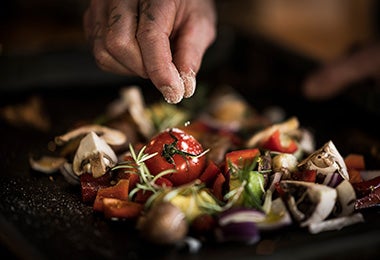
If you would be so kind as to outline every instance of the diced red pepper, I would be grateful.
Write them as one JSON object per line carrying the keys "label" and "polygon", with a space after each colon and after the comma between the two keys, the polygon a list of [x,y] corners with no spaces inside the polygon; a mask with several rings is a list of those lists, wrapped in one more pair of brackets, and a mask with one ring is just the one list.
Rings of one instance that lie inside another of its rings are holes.
{"label": "diced red pepper", "polygon": [[199,179],[204,183],[205,183],[207,187],[210,187],[217,177],[221,172],[220,168],[211,160],[209,160],[205,170],[203,172],[200,176]]}
{"label": "diced red pepper", "polygon": [[153,194],[153,192],[148,190],[138,190],[136,193],[136,194],[133,199],[134,202],[138,203],[142,203],[142,204],[146,202],[149,197]]}
{"label": "diced red pepper", "polygon": [[81,192],[82,196],[82,201],[86,203],[92,202],[95,200],[98,190],[101,188],[109,187],[111,184],[111,174],[107,173],[100,177],[96,178],[94,178],[91,174],[87,173],[80,175]]}
{"label": "diced red pepper", "polygon": [[346,165],[349,176],[349,181],[352,183],[359,183],[363,181],[360,171],[365,170],[366,166],[365,165],[365,159],[363,155],[359,154],[348,154],[344,159],[344,161]]}
{"label": "diced red pepper", "polygon": [[135,202],[126,200],[122,200],[114,198],[104,198],[103,201],[103,211],[106,218],[132,219],[136,219],[141,213],[143,209],[143,204],[142,204]]}
{"label": "diced red pepper", "polygon": [[213,183],[212,191],[214,195],[218,200],[223,201],[224,193],[225,189],[224,187],[226,180],[226,179],[222,173],[220,173],[215,180],[214,185]]}
{"label": "diced red pepper", "polygon": [[230,164],[231,164],[241,169],[248,165],[252,164],[254,160],[260,153],[259,149],[255,148],[248,148],[250,149],[245,149],[232,151],[227,153],[225,157],[226,173],[228,170],[228,168]]}
{"label": "diced red pepper", "polygon": [[315,170],[307,170],[303,171],[298,171],[291,173],[292,179],[299,181],[313,182],[314,184],[316,181],[317,171]]}
{"label": "diced red pepper", "polygon": [[125,179],[122,179],[118,181],[118,183],[112,186],[104,188],[99,188],[97,195],[95,199],[93,207],[95,211],[102,211],[103,209],[103,199],[106,198],[116,198],[122,200],[128,200],[129,190],[129,180]]}
{"label": "diced red pepper", "polygon": [[270,150],[271,151],[275,151],[283,153],[293,153],[297,151],[298,147],[298,146],[294,139],[284,134],[283,134],[277,129],[269,138],[262,143],[261,147],[264,149]]}
{"label": "diced red pepper", "polygon": [[355,169],[360,171],[361,170],[365,170],[366,166],[365,165],[365,160],[363,155],[361,154],[356,154],[350,153],[352,154],[348,154],[344,159],[347,169]]}

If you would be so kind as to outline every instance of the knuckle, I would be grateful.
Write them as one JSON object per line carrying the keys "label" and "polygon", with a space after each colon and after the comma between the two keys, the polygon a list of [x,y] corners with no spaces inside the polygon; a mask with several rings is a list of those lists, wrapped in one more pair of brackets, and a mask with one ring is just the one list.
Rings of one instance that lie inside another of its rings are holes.
{"label": "knuckle", "polygon": [[139,49],[136,40],[129,37],[126,37],[122,35],[117,35],[119,36],[112,36],[106,37],[105,42],[105,47],[108,52],[113,56],[115,57],[119,57],[123,59],[126,57],[133,57],[135,53],[138,53]]}
{"label": "knuckle", "polygon": [[109,55],[107,51],[103,49],[94,49],[94,54],[95,60],[97,64],[100,68],[104,69],[108,68],[109,64]]}

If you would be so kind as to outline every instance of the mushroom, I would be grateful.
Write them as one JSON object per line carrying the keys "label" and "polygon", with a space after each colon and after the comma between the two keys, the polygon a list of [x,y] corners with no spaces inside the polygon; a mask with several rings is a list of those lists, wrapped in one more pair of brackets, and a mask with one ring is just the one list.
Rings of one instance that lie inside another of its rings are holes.
{"label": "mushroom", "polygon": [[153,243],[160,244],[175,244],[179,242],[184,239],[187,234],[189,227],[185,214],[176,206],[169,202],[159,202],[149,209],[146,215],[140,218],[138,223],[138,227],[140,230],[143,237],[149,241]]}
{"label": "mushroom", "polygon": [[123,88],[120,93],[121,98],[112,103],[109,107],[107,111],[108,116],[112,118],[117,118],[125,115],[125,113],[129,114],[132,120],[131,124],[132,123],[136,124],[138,130],[144,137],[149,139],[154,133],[154,127],[152,121],[146,112],[146,108],[143,96],[140,90],[137,86],[128,86],[130,87]]}
{"label": "mushroom", "polygon": [[305,159],[299,163],[298,167],[302,169],[309,170],[317,170],[318,173],[324,175],[323,184],[327,184],[330,180],[332,176],[335,172],[339,173],[343,179],[349,180],[349,176],[347,170],[344,160],[340,154],[332,141],[331,140],[326,143],[319,149],[310,155]]}
{"label": "mushroom", "polygon": [[301,227],[305,227],[313,223],[320,222],[327,218],[334,208],[337,197],[337,191],[333,188],[329,187],[325,185],[301,181],[285,180],[280,182],[281,189],[285,192],[282,196],[283,200],[294,219],[299,222]]}
{"label": "mushroom", "polygon": [[82,139],[76,152],[73,162],[73,170],[75,174],[79,176],[85,173],[90,173],[96,178],[102,176],[107,170],[107,168],[113,167],[117,162],[117,157],[115,153],[105,140],[100,138],[95,132],[90,132]]}
{"label": "mushroom", "polygon": [[125,134],[120,131],[104,126],[96,124],[93,124],[89,125],[85,125],[81,127],[75,129],[63,135],[55,137],[55,143],[58,145],[62,145],[76,138],[81,138],[91,132],[95,133],[100,137],[107,143],[110,145],[119,145],[124,144],[127,140],[127,138]]}
{"label": "mushroom", "polygon": [[62,157],[58,157],[50,156],[45,155],[40,158],[36,159],[32,157],[29,158],[29,163],[32,169],[41,172],[48,174],[54,173],[55,172],[59,170],[62,165],[66,162],[66,159]]}

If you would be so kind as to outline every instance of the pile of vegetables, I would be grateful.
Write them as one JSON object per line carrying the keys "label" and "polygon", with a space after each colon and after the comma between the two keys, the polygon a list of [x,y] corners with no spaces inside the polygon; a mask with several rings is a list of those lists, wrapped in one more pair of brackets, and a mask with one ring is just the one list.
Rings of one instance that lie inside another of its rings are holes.
{"label": "pile of vegetables", "polygon": [[[235,93],[229,93],[215,98],[205,110],[195,115],[186,110],[159,103],[146,107],[134,86],[126,89],[136,95],[132,100],[127,94],[121,103],[113,104],[113,112],[108,112],[103,122],[73,130],[77,133],[62,143],[62,137],[55,140],[60,149],[59,156],[50,159],[58,162],[53,170],[48,171],[42,166],[46,159],[31,160],[31,165],[35,169],[51,173],[58,169],[69,182],[80,187],[83,202],[91,205],[96,213],[103,214],[105,218],[117,221],[133,221],[144,239],[156,244],[177,244],[192,236],[197,241],[236,242],[253,244],[259,241],[262,232],[279,229],[285,226],[294,225],[308,229],[311,234],[329,230],[337,230],[349,225],[364,221],[361,210],[380,204],[380,177],[374,176],[365,179],[360,175],[365,169],[364,157],[359,154],[350,154],[343,158],[331,140],[316,150],[311,133],[301,127],[295,116],[277,123],[261,116]],[[111,142],[112,136],[103,133],[124,134],[125,138],[118,137],[119,142]],[[140,99],[140,104],[130,104]]]}

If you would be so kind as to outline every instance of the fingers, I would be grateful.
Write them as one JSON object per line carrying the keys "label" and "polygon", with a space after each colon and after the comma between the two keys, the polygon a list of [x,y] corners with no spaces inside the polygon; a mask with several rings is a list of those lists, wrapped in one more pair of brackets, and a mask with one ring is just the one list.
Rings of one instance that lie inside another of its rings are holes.
{"label": "fingers", "polygon": [[131,0],[127,1],[117,0],[92,0],[89,7],[84,16],[85,33],[92,46],[97,65],[104,70],[127,75],[135,75],[150,78],[152,82],[161,92],[168,103],[178,103],[185,97],[189,97],[193,95],[196,85],[195,77],[201,65],[202,58],[206,50],[215,38],[215,24],[216,16],[212,0],[195,0],[191,1],[179,0]]}
{"label": "fingers", "polygon": [[137,24],[137,16],[138,0],[124,1],[113,1],[93,0],[89,8],[84,15],[84,23],[85,33],[92,45],[93,54],[98,65],[103,70],[125,75],[137,75],[142,77],[146,77],[145,69],[142,61],[142,57],[140,51],[135,35]]}
{"label": "fingers", "polygon": [[200,68],[204,53],[214,40],[216,36],[216,31],[215,27],[216,19],[213,15],[213,10],[202,9],[203,12],[206,12],[204,16],[193,15],[188,18],[181,32],[177,37],[176,45],[174,46],[173,55],[173,61],[180,73],[180,75],[184,83],[185,92],[183,97],[191,97],[195,91],[196,83],[196,79],[195,77]]}
{"label": "fingers", "polygon": [[379,71],[378,69],[380,65],[380,47],[373,47],[362,50],[350,56],[344,58],[334,63],[326,65],[325,67],[313,74],[305,81],[303,88],[304,95],[308,98],[318,100],[330,98],[342,93],[346,88],[350,87],[354,83],[367,78],[378,77]]}
{"label": "fingers", "polygon": [[177,10],[177,6],[175,5],[175,1],[158,0],[156,1],[141,1],[140,8],[140,18],[137,33],[137,37],[141,50],[143,59],[148,76],[156,87],[159,89],[168,103],[177,103],[181,101],[184,95],[184,85],[182,80],[176,67],[173,63],[170,43],[169,38],[174,26]]}

